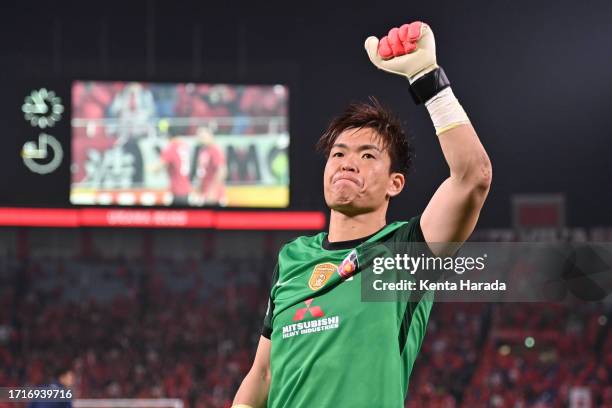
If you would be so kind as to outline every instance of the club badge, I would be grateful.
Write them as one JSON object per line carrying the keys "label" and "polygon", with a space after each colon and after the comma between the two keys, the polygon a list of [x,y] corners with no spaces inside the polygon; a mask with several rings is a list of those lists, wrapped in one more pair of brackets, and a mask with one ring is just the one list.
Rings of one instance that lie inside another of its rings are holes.
{"label": "club badge", "polygon": [[316,265],[312,273],[308,283],[309,287],[313,290],[317,290],[323,287],[336,270],[336,265],[328,262]]}

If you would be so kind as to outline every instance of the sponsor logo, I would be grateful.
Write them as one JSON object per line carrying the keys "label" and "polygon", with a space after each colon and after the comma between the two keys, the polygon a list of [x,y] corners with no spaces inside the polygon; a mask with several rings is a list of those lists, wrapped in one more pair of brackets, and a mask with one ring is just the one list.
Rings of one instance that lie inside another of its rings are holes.
{"label": "sponsor logo", "polygon": [[304,319],[308,312],[312,317],[317,318],[322,317],[325,315],[322,309],[318,306],[311,306],[313,301],[313,297],[305,301],[306,307],[297,309],[292,321],[300,321]]}
{"label": "sponsor logo", "polygon": [[[312,306],[313,298],[305,300],[306,307],[300,308],[297,309],[293,319],[296,323],[283,326],[282,331],[282,337],[287,338],[302,335],[311,334],[338,328],[340,323],[339,316],[334,316],[324,317],[325,313],[320,306]],[[313,320],[303,321],[306,317],[311,317],[316,318]]]}
{"label": "sponsor logo", "polygon": [[308,283],[309,287],[313,290],[317,290],[324,286],[325,284],[337,269],[336,265],[329,263],[323,263],[315,266],[312,273]]}
{"label": "sponsor logo", "polygon": [[290,282],[298,277],[299,276],[296,276],[294,277],[281,282],[280,281],[275,284],[279,287],[284,286]]}

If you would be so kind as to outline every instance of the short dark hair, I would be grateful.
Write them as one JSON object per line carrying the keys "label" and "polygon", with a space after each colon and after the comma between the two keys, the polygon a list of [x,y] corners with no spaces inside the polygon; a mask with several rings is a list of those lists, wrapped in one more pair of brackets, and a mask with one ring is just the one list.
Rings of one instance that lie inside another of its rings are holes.
{"label": "short dark hair", "polygon": [[414,153],[413,148],[402,128],[398,117],[390,110],[384,106],[374,97],[370,97],[370,103],[363,102],[351,103],[343,113],[332,119],[327,129],[316,144],[317,151],[328,157],[331,150],[338,136],[344,131],[348,129],[371,128],[382,138],[383,149],[387,149],[391,162],[390,173],[397,172],[407,176],[412,168]]}
{"label": "short dark hair", "polygon": [[51,375],[54,379],[58,379],[64,375],[72,371],[73,370],[71,365],[67,362],[57,362],[51,366],[49,371]]}

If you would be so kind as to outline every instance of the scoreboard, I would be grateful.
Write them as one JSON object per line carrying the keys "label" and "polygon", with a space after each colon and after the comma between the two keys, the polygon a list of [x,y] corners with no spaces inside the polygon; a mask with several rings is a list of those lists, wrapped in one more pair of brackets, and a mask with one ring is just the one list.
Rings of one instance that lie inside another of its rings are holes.
{"label": "scoreboard", "polygon": [[5,176],[0,194],[0,225],[182,227],[207,228],[259,228],[321,229],[326,219],[320,212],[290,212],[289,147],[289,88],[280,84],[256,85],[78,80],[16,80],[7,88],[7,97],[2,101],[3,127],[7,132],[0,158],[0,169]]}

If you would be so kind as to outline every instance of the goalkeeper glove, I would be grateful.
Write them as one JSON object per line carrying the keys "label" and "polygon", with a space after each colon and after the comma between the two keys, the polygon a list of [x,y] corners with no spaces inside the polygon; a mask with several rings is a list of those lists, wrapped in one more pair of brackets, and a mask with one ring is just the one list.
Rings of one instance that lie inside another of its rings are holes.
{"label": "goalkeeper glove", "polygon": [[385,71],[407,77],[411,85],[411,93],[416,103],[425,103],[438,134],[462,124],[469,123],[469,119],[450,88],[450,83],[442,68],[438,66],[436,58],[436,50],[434,34],[427,24],[418,21],[391,29],[388,34],[380,40],[372,35],[365,40],[365,48],[372,63],[378,68]]}

